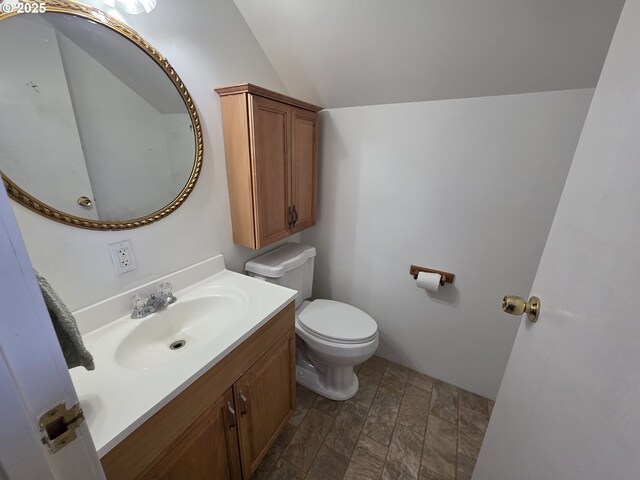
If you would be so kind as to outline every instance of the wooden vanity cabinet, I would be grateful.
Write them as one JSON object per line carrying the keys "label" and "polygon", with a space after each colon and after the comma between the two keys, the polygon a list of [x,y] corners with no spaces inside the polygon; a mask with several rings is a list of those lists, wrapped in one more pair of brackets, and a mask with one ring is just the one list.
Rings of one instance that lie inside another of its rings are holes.
{"label": "wooden vanity cabinet", "polygon": [[238,407],[240,448],[245,479],[255,470],[275,439],[277,435],[284,427],[295,405],[291,403],[295,396],[295,367],[291,362],[291,357],[295,352],[295,333],[275,345],[247,372],[233,386],[235,402]]}
{"label": "wooden vanity cabinet", "polygon": [[191,428],[184,432],[160,457],[158,462],[139,478],[146,480],[164,479],[179,480],[208,479],[231,480],[242,478],[238,444],[237,430],[232,424],[229,408],[233,408],[233,394],[231,388],[217,400],[211,408],[195,421]]}
{"label": "wooden vanity cabinet", "polygon": [[291,416],[295,405],[295,350],[294,307],[291,303],[196,381],[104,456],[101,461],[108,480],[161,480],[249,479]]}
{"label": "wooden vanity cabinet", "polygon": [[260,248],[314,225],[316,221],[317,172],[317,113],[322,108],[249,84],[244,84],[216,89],[221,98],[228,185],[229,189],[234,243],[254,249]]}

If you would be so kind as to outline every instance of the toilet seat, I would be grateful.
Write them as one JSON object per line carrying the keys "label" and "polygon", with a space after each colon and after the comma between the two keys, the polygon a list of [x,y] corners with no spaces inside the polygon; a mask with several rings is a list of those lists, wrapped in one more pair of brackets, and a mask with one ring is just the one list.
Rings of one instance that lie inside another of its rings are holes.
{"label": "toilet seat", "polygon": [[298,316],[298,325],[311,335],[329,342],[344,344],[358,344],[370,342],[377,336],[377,324],[374,319],[360,309],[344,303],[330,300],[316,300],[307,304],[300,312]]}

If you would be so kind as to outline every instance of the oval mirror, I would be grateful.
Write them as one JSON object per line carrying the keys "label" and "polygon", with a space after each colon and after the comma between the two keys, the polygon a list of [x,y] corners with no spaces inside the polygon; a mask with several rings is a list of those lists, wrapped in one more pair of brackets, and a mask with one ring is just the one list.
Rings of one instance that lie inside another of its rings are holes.
{"label": "oval mirror", "polygon": [[200,172],[202,159],[202,137],[200,124],[193,102],[179,77],[165,58],[126,25],[96,9],[77,3],[57,0],[46,2],[46,12],[18,14],[14,11],[0,15],[0,130],[0,170],[9,195],[24,206],[51,219],[78,227],[102,230],[119,230],[138,227],[163,218],[182,204],[193,188]]}

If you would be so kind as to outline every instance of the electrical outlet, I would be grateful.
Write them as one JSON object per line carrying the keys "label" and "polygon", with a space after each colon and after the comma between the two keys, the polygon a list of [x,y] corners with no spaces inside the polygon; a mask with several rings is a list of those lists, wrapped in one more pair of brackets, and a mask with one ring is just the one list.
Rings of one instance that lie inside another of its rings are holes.
{"label": "electrical outlet", "polygon": [[117,274],[121,274],[136,269],[136,262],[131,241],[129,240],[124,240],[124,241],[108,245],[111,255],[114,268]]}

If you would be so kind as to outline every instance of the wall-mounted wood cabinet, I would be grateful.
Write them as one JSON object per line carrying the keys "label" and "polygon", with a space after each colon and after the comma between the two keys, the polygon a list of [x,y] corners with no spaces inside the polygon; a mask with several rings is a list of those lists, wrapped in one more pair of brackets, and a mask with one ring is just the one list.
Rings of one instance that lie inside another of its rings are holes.
{"label": "wall-mounted wood cabinet", "polygon": [[316,221],[317,169],[317,113],[322,108],[249,84],[245,84],[216,89],[221,98],[228,185],[229,189],[234,243],[254,249],[260,248],[314,225]]}
{"label": "wall-mounted wood cabinet", "polygon": [[273,443],[293,412],[295,401],[295,350],[294,307],[292,303],[230,353],[222,360],[103,457],[102,464],[108,480],[178,480],[213,479],[226,480],[249,479]]}

